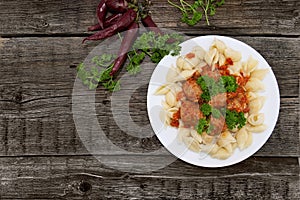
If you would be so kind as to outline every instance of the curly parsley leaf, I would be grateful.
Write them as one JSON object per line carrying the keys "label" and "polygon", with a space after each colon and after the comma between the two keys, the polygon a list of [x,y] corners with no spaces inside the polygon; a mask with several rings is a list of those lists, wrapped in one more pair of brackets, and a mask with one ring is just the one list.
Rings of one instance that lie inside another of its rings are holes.
{"label": "curly parsley leaf", "polygon": [[207,25],[210,25],[209,19],[208,15],[212,16],[216,14],[216,8],[222,6],[225,2],[225,0],[196,0],[192,2],[194,3],[188,3],[187,1],[183,0],[179,0],[179,5],[174,3],[170,0],[168,0],[168,3],[173,6],[180,10],[182,14],[182,19],[181,17],[182,22],[183,22],[191,26],[195,25],[202,20],[203,16],[203,12],[205,17]]}
{"label": "curly parsley leaf", "polygon": [[209,126],[209,124],[206,119],[202,118],[200,119],[199,119],[198,123],[195,128],[197,132],[201,135]]}
{"label": "curly parsley leaf", "polygon": [[227,127],[231,130],[235,128],[239,128],[239,129],[243,127],[246,123],[246,119],[243,112],[232,111],[227,109],[226,111],[226,115],[225,119]]}

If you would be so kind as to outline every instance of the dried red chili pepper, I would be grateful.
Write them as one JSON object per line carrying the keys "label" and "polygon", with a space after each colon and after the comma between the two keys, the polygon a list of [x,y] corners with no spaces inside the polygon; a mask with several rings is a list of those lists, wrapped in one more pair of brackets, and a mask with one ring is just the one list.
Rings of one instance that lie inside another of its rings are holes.
{"label": "dried red chili pepper", "polygon": [[99,24],[102,30],[104,27],[104,22],[107,12],[106,0],[101,0],[99,4],[98,5],[96,12],[97,13],[97,17]]}
{"label": "dried red chili pepper", "polygon": [[93,35],[88,37],[84,39],[82,43],[83,43],[87,40],[99,40],[104,39],[113,35],[120,31],[124,30],[129,27],[130,23],[131,25],[136,18],[137,16],[136,10],[135,12],[133,9],[129,9],[126,13],[124,13],[122,17],[114,24],[113,25],[98,32]]}
{"label": "dried red chili pepper", "polygon": [[155,32],[157,34],[163,35],[163,33],[158,27],[155,23],[150,15],[145,16],[147,17],[142,18],[142,22],[145,27],[146,27],[151,31]]}
{"label": "dried red chili pepper", "polygon": [[[116,14],[114,14],[106,18],[104,22],[104,28],[106,28],[114,24],[115,23],[121,18],[122,14],[120,13]],[[98,23],[94,25],[89,27],[88,30],[89,31],[94,31],[101,30],[101,28],[99,24],[100,23]]]}
{"label": "dried red chili pepper", "polygon": [[130,25],[129,29],[123,39],[121,44],[120,49],[118,53],[118,58],[115,60],[114,65],[110,74],[112,76],[119,70],[126,60],[127,58],[127,54],[136,38],[138,33],[138,29],[139,27],[138,23],[134,22]]}
{"label": "dried red chili pepper", "polygon": [[119,13],[123,13],[127,11],[128,9],[128,3],[124,0],[108,0],[110,1],[106,1],[106,4],[109,11]]}

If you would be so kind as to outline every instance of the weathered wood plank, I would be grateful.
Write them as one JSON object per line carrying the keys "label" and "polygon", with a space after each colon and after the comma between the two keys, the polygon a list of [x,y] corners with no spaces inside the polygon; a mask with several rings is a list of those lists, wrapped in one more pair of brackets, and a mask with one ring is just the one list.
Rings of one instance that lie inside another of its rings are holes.
{"label": "weathered wood plank", "polygon": [[[196,199],[200,198],[211,199],[250,199],[299,199],[300,195],[299,186],[299,164],[296,158],[252,158],[230,167],[215,169],[211,169],[198,167],[187,164],[178,160],[162,169],[149,173],[144,174],[126,173],[107,168],[94,158],[89,156],[81,157],[77,156],[75,157],[12,157],[0,158],[0,181],[1,183],[0,194],[1,199],[73,199],[155,199],[159,198],[164,199]],[[137,163],[139,159],[137,156]]]}
{"label": "weathered wood plank", "polygon": [[[91,138],[90,140],[84,140],[84,146],[77,132],[83,128],[80,126],[75,127],[73,119],[72,112],[70,108],[71,104],[70,99],[66,98],[60,98],[59,100],[55,99],[50,99],[46,101],[36,101],[37,110],[33,110],[34,106],[30,106],[32,110],[30,114],[25,114],[18,117],[20,118],[0,117],[0,136],[1,140],[0,151],[0,155],[75,155],[91,153],[103,154],[104,155],[109,154],[122,153],[118,151],[110,151],[105,147],[97,146],[92,138],[94,134],[90,131],[96,127],[84,128]],[[274,131],[267,143],[264,146],[256,155],[259,156],[294,156],[298,157],[300,155],[299,142],[299,98],[291,99],[283,98],[281,101],[281,107],[279,119]],[[96,106],[98,122],[108,139],[121,148],[133,152],[150,152],[158,149],[162,146],[156,137],[140,139],[127,134],[116,124],[111,111],[109,99],[101,99],[108,102],[107,104],[97,103]],[[134,109],[129,112],[139,126],[149,125],[145,103],[146,103],[145,97],[144,99],[133,102]],[[84,113],[76,113],[76,115],[90,119],[91,115]],[[43,113],[42,117],[35,118],[31,113],[39,113]],[[46,105],[53,109],[49,110],[40,105]],[[153,131],[148,129],[150,135]],[[90,150],[89,153],[86,148]]]}
{"label": "weathered wood plank", "polygon": [[[279,0],[273,1],[253,0],[249,1],[235,0],[228,1],[221,7],[217,9],[216,15],[210,18],[211,26],[207,27],[204,20],[195,27],[190,27],[180,22],[180,12],[175,8],[170,6],[167,1],[153,0],[152,14],[159,27],[179,30],[191,34],[214,34],[237,35],[265,35],[269,34],[274,35],[299,35],[300,31],[299,20],[299,10],[300,6],[298,0],[293,0],[283,1]],[[52,1],[48,0],[37,1],[27,0],[23,1],[13,0],[11,1],[1,1],[0,6],[0,35],[7,36],[27,34],[77,34],[86,33],[87,27],[96,23],[95,11],[99,0],[67,1],[56,0]]]}

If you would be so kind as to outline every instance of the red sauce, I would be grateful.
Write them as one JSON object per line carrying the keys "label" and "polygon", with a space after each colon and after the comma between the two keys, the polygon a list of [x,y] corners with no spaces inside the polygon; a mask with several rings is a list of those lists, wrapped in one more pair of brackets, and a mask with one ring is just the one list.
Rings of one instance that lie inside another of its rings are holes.
{"label": "red sauce", "polygon": [[227,101],[226,99],[227,104],[227,108],[230,110],[234,110],[238,112],[245,112],[243,113],[249,112],[249,101],[242,87],[238,87],[238,88],[236,92],[233,92],[227,93]]}
{"label": "red sauce", "polygon": [[239,86],[245,86],[249,80],[251,78],[248,76],[236,76],[235,79],[236,77],[236,81]]}
{"label": "red sauce", "polygon": [[231,58],[227,58],[225,62],[225,64],[232,65],[233,65],[233,62]]}
{"label": "red sauce", "polygon": [[171,120],[170,125],[177,128],[179,127],[180,112],[180,108],[176,113],[173,114],[173,118]]}
{"label": "red sauce", "polygon": [[195,57],[195,54],[193,53],[188,53],[185,57],[189,59],[191,59]]}

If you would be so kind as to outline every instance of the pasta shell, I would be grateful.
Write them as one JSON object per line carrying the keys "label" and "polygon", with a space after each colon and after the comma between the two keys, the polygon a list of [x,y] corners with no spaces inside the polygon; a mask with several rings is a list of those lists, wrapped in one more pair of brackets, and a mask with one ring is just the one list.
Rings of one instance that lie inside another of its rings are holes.
{"label": "pasta shell", "polygon": [[256,78],[260,80],[263,80],[266,75],[269,71],[269,69],[257,69],[255,70],[251,73],[251,77],[254,78]]}
{"label": "pasta shell", "polygon": [[178,141],[183,142],[183,138],[191,136],[190,135],[190,130],[186,128],[179,128],[178,131],[177,137]]}
{"label": "pasta shell", "polygon": [[226,60],[225,56],[223,54],[219,54],[219,58],[218,62],[219,66],[221,66],[225,64]]}
{"label": "pasta shell", "polygon": [[166,78],[167,81],[170,82],[174,82],[178,74],[176,68],[175,68],[172,66],[168,71]]}
{"label": "pasta shell", "polygon": [[242,64],[239,62],[237,62],[235,63],[228,68],[230,73],[230,74],[238,76],[240,75],[240,72],[242,68]]}
{"label": "pasta shell", "polygon": [[203,48],[199,46],[195,46],[192,51],[193,51],[198,58],[198,59],[203,60],[206,53],[206,52]]}
{"label": "pasta shell", "polygon": [[200,146],[202,151],[212,155],[213,154],[214,154],[221,148],[216,144],[210,144],[206,145],[202,144]]}
{"label": "pasta shell", "polygon": [[167,113],[168,117],[173,118],[174,113],[175,113],[180,109],[176,107],[174,107],[169,109],[168,108]]}
{"label": "pasta shell", "polygon": [[[194,54],[194,57],[190,58],[186,56],[184,57],[185,63],[185,64],[188,63],[187,67],[185,68],[185,67],[184,65],[183,69],[192,69],[194,67],[199,64],[200,60],[195,54],[196,53],[190,52],[192,53],[186,54],[189,55]],[[191,66],[192,68],[189,67]]]}
{"label": "pasta shell", "polygon": [[245,127],[244,127],[238,131],[236,135],[237,144],[238,146],[241,150],[245,149],[247,140],[248,139],[248,135],[247,131]]}
{"label": "pasta shell", "polygon": [[166,110],[170,109],[170,106],[164,101],[161,102],[161,103],[164,110]]}
{"label": "pasta shell", "polygon": [[256,133],[260,133],[266,130],[267,126],[264,124],[257,126],[250,126],[252,125],[246,126],[246,127],[248,131]]}
{"label": "pasta shell", "polygon": [[183,66],[185,61],[183,57],[181,56],[180,55],[177,59],[176,64],[179,69],[183,69]]}
{"label": "pasta shell", "polygon": [[230,153],[224,148],[220,148],[216,153],[211,155],[213,158],[224,160],[230,157],[231,153]]}
{"label": "pasta shell", "polygon": [[248,82],[247,82],[245,86],[246,90],[250,92],[250,91],[254,92],[264,90],[265,86],[264,88],[264,85],[261,80],[260,80],[256,78],[251,77]]}
{"label": "pasta shell", "polygon": [[249,106],[250,112],[249,110],[250,115],[254,113],[258,113],[262,108],[264,104],[265,101],[265,97],[261,96],[258,97],[253,100],[249,102]]}
{"label": "pasta shell", "polygon": [[252,143],[253,142],[253,138],[252,134],[253,136],[252,132],[248,132],[248,136],[247,140],[245,144],[245,148],[249,147]]}
{"label": "pasta shell", "polygon": [[242,57],[241,53],[230,48],[226,48],[224,52],[225,57],[227,58],[231,58],[232,60],[232,61],[236,62],[240,61]]}
{"label": "pasta shell", "polygon": [[204,58],[204,59],[208,65],[212,66],[214,64],[218,62],[219,56],[218,52],[216,48],[213,48],[208,51],[210,52],[207,52]]}
{"label": "pasta shell", "polygon": [[232,154],[233,151],[232,144],[226,144],[228,145],[224,146],[224,149],[226,149],[228,153]]}
{"label": "pasta shell", "polygon": [[182,81],[187,79],[191,77],[192,77],[196,70],[185,70],[181,72],[177,78],[177,81]]}
{"label": "pasta shell", "polygon": [[176,98],[174,92],[170,91],[166,94],[165,99],[166,99],[166,103],[171,107],[174,107],[176,104]]}
{"label": "pasta shell", "polygon": [[255,114],[251,114],[247,119],[247,120],[252,126],[256,126],[261,125],[264,123],[264,114],[262,113],[259,113]]}
{"label": "pasta shell", "polygon": [[158,95],[163,95],[167,94],[170,90],[169,84],[166,84],[161,86],[155,91],[155,93],[153,94]]}
{"label": "pasta shell", "polygon": [[222,133],[221,134],[217,143],[220,147],[224,147],[231,143],[237,142],[236,141],[236,140],[231,134],[229,131],[226,131]]}
{"label": "pasta shell", "polygon": [[202,134],[203,143],[206,144],[211,144],[214,138],[214,137],[209,135],[205,133]]}
{"label": "pasta shell", "polygon": [[191,135],[197,142],[202,143],[203,140],[202,139],[201,135],[195,130],[191,130]]}
{"label": "pasta shell", "polygon": [[247,73],[249,73],[253,72],[256,68],[258,64],[258,60],[255,59],[251,56],[250,56],[247,61]]}
{"label": "pasta shell", "polygon": [[215,39],[212,45],[212,47],[216,48],[219,52],[223,54],[226,48],[227,48],[224,42],[220,41],[222,40]]}
{"label": "pasta shell", "polygon": [[195,138],[189,137],[184,137],[183,140],[184,144],[191,150],[195,152],[200,152],[201,148],[200,150],[200,144],[195,140],[193,139]]}
{"label": "pasta shell", "polygon": [[247,98],[250,102],[251,101],[257,98],[258,97],[257,93],[253,92],[248,92],[247,94]]}

